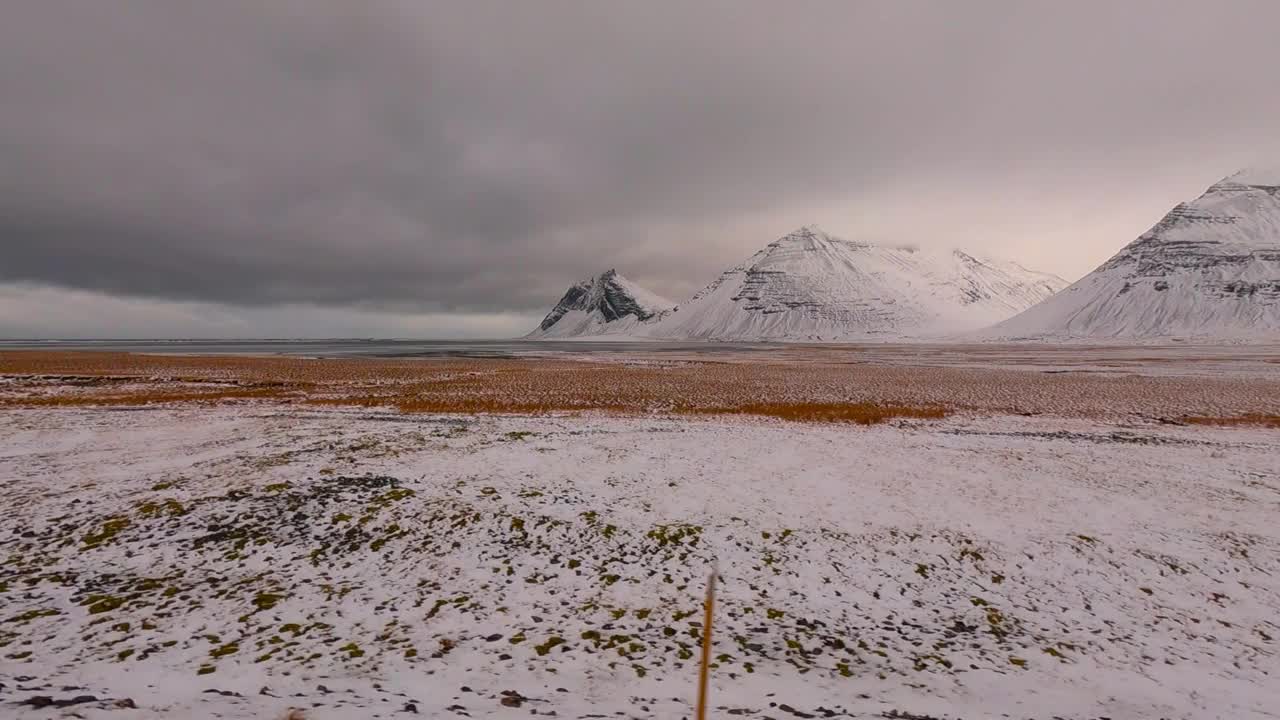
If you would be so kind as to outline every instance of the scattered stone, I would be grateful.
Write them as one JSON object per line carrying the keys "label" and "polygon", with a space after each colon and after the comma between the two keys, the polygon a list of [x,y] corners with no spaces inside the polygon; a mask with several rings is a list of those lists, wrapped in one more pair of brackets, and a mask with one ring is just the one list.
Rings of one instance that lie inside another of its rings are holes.
{"label": "scattered stone", "polygon": [[55,699],[50,696],[34,696],[17,704],[26,705],[35,708],[55,707],[59,708],[92,702],[98,702],[98,697],[90,695],[81,695],[70,698],[60,699]]}
{"label": "scattered stone", "polygon": [[500,702],[503,706],[515,708],[521,707],[529,698],[522,696],[519,692],[511,690],[502,691],[501,695],[503,696]]}

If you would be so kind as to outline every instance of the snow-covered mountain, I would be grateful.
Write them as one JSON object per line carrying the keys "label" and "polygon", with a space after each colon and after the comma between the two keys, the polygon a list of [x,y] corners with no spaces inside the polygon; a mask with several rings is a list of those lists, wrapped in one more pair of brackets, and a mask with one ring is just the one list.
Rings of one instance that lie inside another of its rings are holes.
{"label": "snow-covered mountain", "polygon": [[1083,279],[1034,307],[981,333],[994,338],[1099,339],[1280,339],[1280,169],[1242,171],[1221,180],[1192,202],[1179,204],[1157,224]]}
{"label": "snow-covered mountain", "polygon": [[672,308],[674,303],[642,288],[612,269],[606,272],[573,285],[534,331],[525,336],[530,339],[548,339],[603,335],[642,335],[641,326],[656,320]]}
{"label": "snow-covered mountain", "polygon": [[815,227],[804,227],[768,245],[742,264],[729,270],[687,302],[644,329],[648,336],[677,339],[829,341],[943,335],[979,328],[998,321],[1038,303],[1068,283],[1055,276],[1028,270],[1014,263],[984,260],[960,251],[939,251],[872,245],[833,238]]}

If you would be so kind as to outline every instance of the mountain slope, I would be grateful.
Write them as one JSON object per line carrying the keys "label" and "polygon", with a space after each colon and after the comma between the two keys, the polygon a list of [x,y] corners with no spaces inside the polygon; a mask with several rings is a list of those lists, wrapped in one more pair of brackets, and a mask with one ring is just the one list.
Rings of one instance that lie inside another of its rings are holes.
{"label": "mountain slope", "polygon": [[985,261],[959,251],[932,251],[878,246],[836,239],[813,227],[804,227],[770,244],[742,264],[731,269],[692,298],[661,319],[650,332],[657,337],[735,340],[847,340],[874,337],[903,337],[957,332],[977,328],[1010,316],[1038,302],[1067,284],[1055,276],[1033,272],[1012,263]]}
{"label": "mountain slope", "polygon": [[1056,296],[982,333],[986,337],[1067,339],[1071,338],[1144,339],[1167,337],[1214,339],[1275,339],[1280,332],[1280,168],[1241,171],[1215,184],[1196,200],[1175,206],[1160,222],[1091,273]]}
{"label": "mountain slope", "polygon": [[617,335],[640,334],[641,326],[657,319],[673,307],[674,303],[643,288],[611,269],[606,272],[573,285],[534,331],[525,336],[530,339],[547,339],[602,335]]}

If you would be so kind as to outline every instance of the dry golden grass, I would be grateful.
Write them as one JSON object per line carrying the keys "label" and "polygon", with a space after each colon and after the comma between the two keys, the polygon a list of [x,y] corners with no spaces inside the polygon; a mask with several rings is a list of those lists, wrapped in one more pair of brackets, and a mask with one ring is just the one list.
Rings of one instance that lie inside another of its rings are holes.
{"label": "dry golden grass", "polygon": [[853,363],[822,349],[795,349],[782,354],[760,353],[743,362],[650,359],[625,363],[555,359],[410,359],[189,356],[169,356],[92,352],[0,351],[0,407],[43,407],[209,402],[267,402],[393,408],[412,413],[494,413],[533,414],[590,411],[625,414],[747,414],[801,421],[872,423],[891,417],[938,418],[951,411],[1102,417],[1147,416],[1207,424],[1269,426],[1280,401],[1280,381],[1269,379],[1046,373],[1030,370]]}
{"label": "dry golden grass", "polygon": [[168,390],[161,387],[148,387],[129,392],[104,393],[61,394],[20,397],[0,397],[0,407],[13,406],[42,407],[113,406],[138,406],[171,403],[196,403],[255,399],[284,400],[292,394],[280,387],[234,388],[184,391],[180,390]]}
{"label": "dry golden grass", "polygon": [[1242,426],[1280,429],[1280,415],[1256,413],[1251,413],[1232,417],[1203,417],[1195,416],[1182,418],[1183,422],[1196,425],[1225,426],[1229,427],[1236,426]]}
{"label": "dry golden grass", "polygon": [[427,398],[417,397],[397,400],[392,404],[403,413],[518,414],[541,414],[580,411],[594,411],[620,413],[626,413],[636,409],[622,404],[615,404],[588,400],[559,402],[544,401],[540,402],[493,398],[475,397]]}
{"label": "dry golden grass", "polygon": [[947,414],[944,407],[858,401],[781,400],[750,402],[760,394],[742,391],[750,385],[722,381],[712,377],[704,378],[693,393],[688,372],[673,374],[663,370],[569,363],[561,365],[549,364],[536,371],[528,366],[503,365],[480,372],[438,367],[415,378],[350,379],[325,383],[298,379],[264,382],[250,386],[224,385],[192,387],[201,380],[190,377],[157,380],[143,384],[126,378],[136,387],[120,390],[121,378],[97,377],[98,382],[76,382],[76,392],[0,397],[0,406],[63,407],[92,406],[140,406],[169,403],[206,403],[243,400],[295,401],[315,405],[395,408],[404,413],[473,414],[541,414],[589,411],[622,414],[659,411],[675,414],[716,415],[752,415],[798,422],[843,422],[869,425],[895,418],[941,419]]}

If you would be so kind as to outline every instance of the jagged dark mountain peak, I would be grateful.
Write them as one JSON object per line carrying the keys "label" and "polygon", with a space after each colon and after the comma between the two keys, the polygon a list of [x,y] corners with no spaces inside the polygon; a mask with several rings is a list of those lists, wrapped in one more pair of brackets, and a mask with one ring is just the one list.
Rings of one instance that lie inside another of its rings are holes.
{"label": "jagged dark mountain peak", "polygon": [[572,285],[530,337],[565,337],[626,331],[641,323],[649,322],[670,309],[673,303],[639,286],[612,268],[604,272]]}

